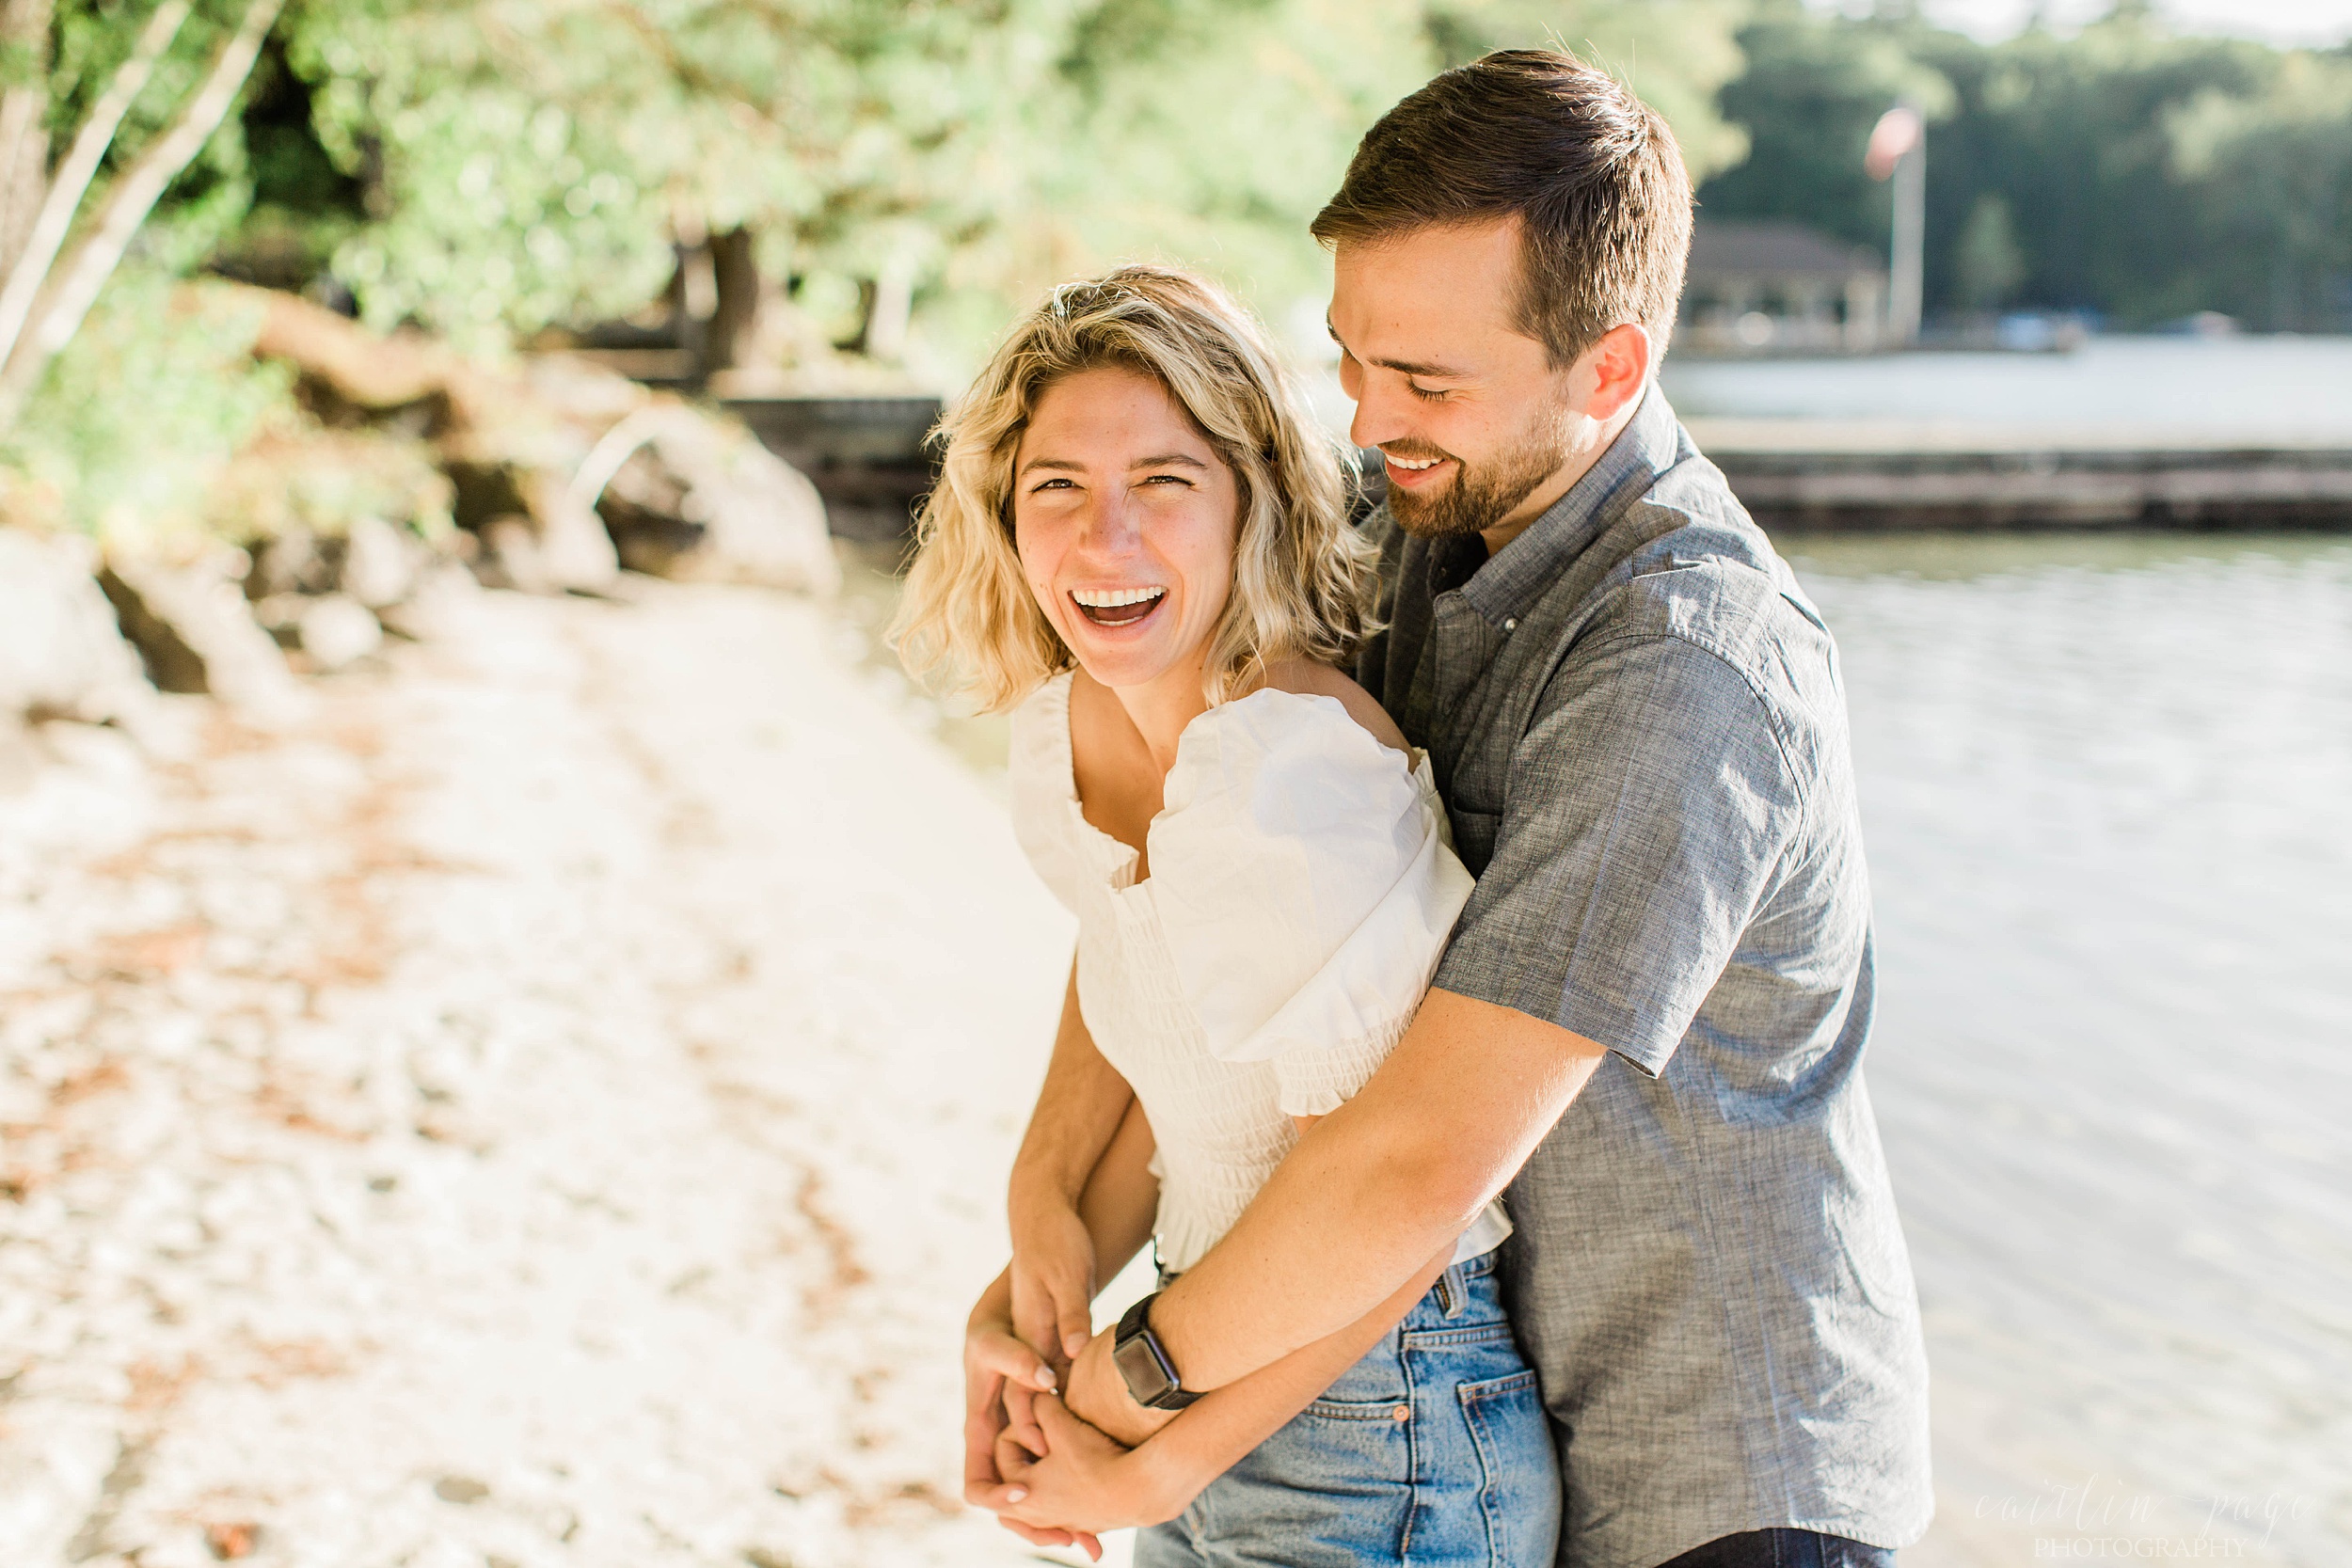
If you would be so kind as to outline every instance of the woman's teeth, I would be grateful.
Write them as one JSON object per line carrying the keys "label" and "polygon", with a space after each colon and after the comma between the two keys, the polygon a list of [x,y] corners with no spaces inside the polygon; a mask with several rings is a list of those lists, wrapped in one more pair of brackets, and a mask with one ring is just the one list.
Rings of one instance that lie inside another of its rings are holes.
{"label": "woman's teeth", "polygon": [[1164,587],[1144,587],[1136,589],[1072,591],[1071,597],[1089,621],[1097,625],[1120,626],[1132,624],[1151,613],[1168,592]]}

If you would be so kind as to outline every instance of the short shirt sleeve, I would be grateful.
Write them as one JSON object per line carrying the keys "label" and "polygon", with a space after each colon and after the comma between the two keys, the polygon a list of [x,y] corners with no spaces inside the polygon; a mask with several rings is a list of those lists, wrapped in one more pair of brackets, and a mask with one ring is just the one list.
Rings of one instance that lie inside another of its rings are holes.
{"label": "short shirt sleeve", "polygon": [[1435,979],[1436,986],[1552,1022],[1617,1053],[1648,1076],[1661,1071],[1731,958],[1802,827],[1804,807],[1768,711],[1742,674],[1710,651],[1671,634],[1627,637],[1579,657],[1556,674],[1513,759],[1509,790],[1491,855]]}
{"label": "short shirt sleeve", "polygon": [[1150,887],[1183,990],[1214,1054],[1227,1061],[1270,1061],[1287,1115],[1326,1115],[1359,1089],[1410,1023],[1471,883],[1448,844],[1428,770],[1374,738],[1334,699],[1265,689],[1213,710],[1186,731],[1149,840]]}

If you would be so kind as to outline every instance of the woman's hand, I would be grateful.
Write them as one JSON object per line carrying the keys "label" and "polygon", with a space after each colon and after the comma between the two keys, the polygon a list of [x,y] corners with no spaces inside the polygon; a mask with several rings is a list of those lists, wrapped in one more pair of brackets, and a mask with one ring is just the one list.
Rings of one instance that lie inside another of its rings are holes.
{"label": "woman's hand", "polygon": [[1002,1523],[1034,1545],[1083,1544],[1072,1531],[1035,1528],[1004,1516],[1008,1488],[999,1464],[1006,1441],[1027,1442],[1030,1453],[1041,1450],[1047,1443],[1029,1404],[1039,1392],[1058,1386],[1055,1370],[1013,1334],[1010,1311],[1010,1270],[1006,1271],[985,1291],[968,1319],[964,1353],[966,1395],[964,1497],[969,1505],[997,1512]]}
{"label": "woman's hand", "polygon": [[1040,1457],[1008,1441],[999,1458],[1009,1485],[1003,1518],[1033,1528],[1060,1528],[1089,1540],[1109,1529],[1152,1525],[1175,1516],[1200,1487],[1176,1484],[1145,1450],[1130,1450],[1069,1413],[1057,1397],[1041,1394],[1033,1400],[1047,1450]]}

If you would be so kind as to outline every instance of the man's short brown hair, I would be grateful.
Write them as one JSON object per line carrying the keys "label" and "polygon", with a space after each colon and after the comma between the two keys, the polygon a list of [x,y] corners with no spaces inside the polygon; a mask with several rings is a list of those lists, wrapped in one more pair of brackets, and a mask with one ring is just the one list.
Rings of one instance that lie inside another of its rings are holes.
{"label": "man's short brown hair", "polygon": [[1518,218],[1522,236],[1518,326],[1545,344],[1552,365],[1564,368],[1621,323],[1645,325],[1661,350],[1676,317],[1690,241],[1693,197],[1678,149],[1666,122],[1617,80],[1560,52],[1500,51],[1439,75],[1394,106],[1364,135],[1339,190],[1310,228],[1323,244],[1377,242],[1426,228]]}

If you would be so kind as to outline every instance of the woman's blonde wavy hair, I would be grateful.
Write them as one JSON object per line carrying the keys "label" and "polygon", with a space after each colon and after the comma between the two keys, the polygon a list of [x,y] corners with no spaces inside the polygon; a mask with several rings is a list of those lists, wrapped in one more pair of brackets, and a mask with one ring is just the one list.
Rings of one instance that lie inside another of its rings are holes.
{"label": "woman's blonde wavy hair", "polygon": [[1296,384],[1248,313],[1215,284],[1173,269],[1128,265],[1096,280],[1063,285],[1014,329],[935,433],[946,442],[942,476],[916,520],[916,552],[890,637],[911,673],[945,678],[986,711],[1004,710],[1074,660],[1036,603],[1016,555],[1011,507],[1014,453],[1044,391],[1061,378],[1093,369],[1117,367],[1148,375],[1165,387],[1237,479],[1239,520],[1232,594],[1208,647],[1204,695],[1214,705],[1272,658],[1295,657],[1340,664],[1366,635],[1374,548],[1349,525],[1343,448],[1322,433]]}

